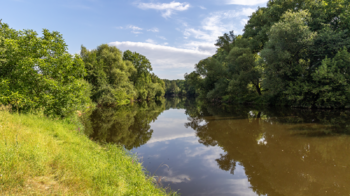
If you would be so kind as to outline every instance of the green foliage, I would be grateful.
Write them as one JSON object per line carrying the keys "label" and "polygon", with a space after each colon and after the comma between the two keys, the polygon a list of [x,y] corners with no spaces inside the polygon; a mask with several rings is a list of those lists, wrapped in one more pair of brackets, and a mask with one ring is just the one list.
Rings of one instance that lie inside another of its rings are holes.
{"label": "green foliage", "polygon": [[134,85],[137,92],[135,98],[144,100],[151,99],[158,99],[164,96],[165,92],[164,91],[165,86],[163,81],[157,76],[153,73],[151,73],[152,67],[150,61],[144,56],[136,52],[132,52],[128,50],[123,53],[123,60],[127,62],[131,62],[131,64],[135,67],[136,71],[131,74],[130,79]]}
{"label": "green foliage", "polygon": [[113,105],[116,104],[124,104],[129,102],[136,94],[134,87],[132,83],[129,79],[136,70],[133,65],[129,62],[124,61],[122,58],[122,52],[113,46],[108,46],[107,44],[103,44],[99,46],[98,45],[97,49],[89,51],[84,47],[82,45],[81,52],[81,56],[85,64],[87,72],[85,79],[93,86],[91,98],[94,101],[101,104]]}
{"label": "green foliage", "polygon": [[267,3],[267,7],[259,8],[253,13],[244,29],[244,35],[236,36],[231,32],[220,37],[215,45],[219,47],[215,55],[209,58],[200,61],[195,67],[196,71],[185,75],[185,83],[189,85],[189,88],[196,89],[200,97],[212,100],[225,99],[226,101],[259,103],[288,105],[296,107],[325,107],[329,108],[348,107],[350,103],[347,89],[349,85],[347,81],[350,73],[344,66],[349,56],[350,43],[349,28],[350,9],[348,0],[339,0],[335,1],[327,0],[322,1],[302,0],[271,0]]}
{"label": "green foliage", "polygon": [[[168,96],[178,96],[182,97],[187,96],[194,96],[195,94],[195,89],[192,89],[191,86],[186,83],[186,80],[179,80],[181,79],[174,80],[170,80],[164,79],[163,81],[165,85],[165,95]],[[186,78],[186,75],[185,76]]]}
{"label": "green foliage", "polygon": [[282,16],[281,21],[273,25],[269,33],[270,38],[265,47],[261,52],[261,56],[265,61],[266,65],[265,69],[266,79],[264,82],[265,88],[269,89],[271,93],[276,94],[284,90],[289,83],[292,83],[297,80],[304,79],[308,74],[310,65],[310,61],[308,58],[308,49],[313,43],[316,33],[312,32],[306,24],[310,20],[308,11],[293,12],[289,11]]}
{"label": "green foliage", "polygon": [[251,85],[253,85],[259,95],[261,95],[260,83],[261,73],[258,66],[257,62],[258,55],[252,53],[247,40],[241,37],[238,38],[241,38],[236,40],[235,47],[232,48],[226,59],[228,66],[229,72],[231,73],[231,77],[230,82],[228,87],[228,91],[230,91],[230,94],[235,94],[235,96],[243,96],[251,91]]}
{"label": "green foliage", "polygon": [[32,110],[43,109],[46,115],[50,115],[67,116],[73,113],[74,111],[83,107],[90,102],[89,95],[89,84],[83,80],[85,73],[84,63],[78,55],[72,56],[67,51],[67,47],[61,35],[57,32],[50,32],[44,28],[43,32],[43,36],[39,37],[37,33],[31,30],[17,31],[11,28],[6,24],[0,24],[0,79],[1,91],[0,98],[1,104],[10,104],[19,110]]}
{"label": "green foliage", "polygon": [[150,61],[144,56],[136,52],[132,52],[128,50],[123,53],[123,60],[125,60],[129,61],[133,64],[137,71],[133,73],[132,80],[133,81],[135,86],[137,86],[138,82],[142,82],[138,80],[141,78],[141,77],[146,75],[149,74],[152,69]]}
{"label": "green foliage", "polygon": [[201,81],[202,81],[200,76],[199,74],[195,72],[192,72],[189,74],[186,73],[184,77],[185,79],[185,84],[187,91],[188,94],[193,96],[197,95],[200,91]]}
{"label": "green foliage", "polygon": [[312,78],[311,82],[306,82],[302,83],[298,81],[291,85],[285,93],[288,95],[288,99],[292,100],[298,107],[300,103],[301,104],[308,104],[304,106],[315,106],[321,108],[336,108],[345,106],[349,107],[350,101],[350,86],[348,82],[350,78],[350,74],[343,74],[350,72],[350,55],[345,48],[341,51],[332,59],[327,58],[322,61],[322,65],[315,70],[311,75]]}

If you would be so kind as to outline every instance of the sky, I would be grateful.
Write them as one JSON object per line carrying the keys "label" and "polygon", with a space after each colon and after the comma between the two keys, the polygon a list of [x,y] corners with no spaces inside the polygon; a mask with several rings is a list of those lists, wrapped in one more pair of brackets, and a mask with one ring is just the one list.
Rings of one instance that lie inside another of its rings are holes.
{"label": "sky", "polygon": [[93,49],[102,44],[109,44],[117,47],[122,51],[128,50],[135,51],[147,57],[151,62],[154,73],[163,79],[184,79],[184,74],[194,71],[194,67],[200,60],[213,55],[216,50],[214,44],[218,37],[233,30],[236,35],[243,33],[243,29],[250,16],[257,8],[266,6],[267,0],[189,0],[185,1],[179,0],[2,0],[0,8],[0,19],[16,30],[33,29],[41,35],[43,29],[60,32],[68,45],[68,50],[71,54],[80,53],[81,44],[89,49]]}

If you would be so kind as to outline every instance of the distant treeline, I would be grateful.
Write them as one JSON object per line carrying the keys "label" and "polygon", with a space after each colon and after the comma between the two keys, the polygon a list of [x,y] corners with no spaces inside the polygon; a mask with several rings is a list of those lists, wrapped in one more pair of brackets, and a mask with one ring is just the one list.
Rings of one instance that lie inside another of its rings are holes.
{"label": "distant treeline", "polygon": [[145,100],[152,99],[157,99],[164,96],[165,83],[152,72],[151,62],[144,56],[135,52],[128,51],[122,52],[114,46],[103,44],[92,50],[88,50],[82,45],[80,55],[76,54],[72,55],[68,53],[66,43],[59,32],[51,32],[45,28],[43,31],[43,36],[39,37],[35,31],[31,30],[18,31],[9,27],[9,25],[0,22],[0,105],[12,105],[16,110],[42,112],[46,115],[60,116],[64,117],[84,108],[94,102],[101,105],[121,105],[129,103],[135,99]]}
{"label": "distant treeline", "polygon": [[190,85],[189,84],[187,80],[180,80],[182,79],[173,80],[163,79],[163,81],[165,84],[165,96],[171,96],[188,97],[192,97],[196,96],[196,94],[195,87]]}
{"label": "distant treeline", "polygon": [[240,103],[253,103],[287,105],[294,107],[341,108],[350,107],[350,56],[349,52],[350,46],[350,0],[269,0],[266,7],[262,7],[252,14],[244,29],[244,33],[238,36],[231,32],[220,37],[215,44],[218,48],[216,54],[211,57],[201,60],[195,67],[195,71],[185,76],[186,89],[191,89],[202,98],[208,99],[212,101],[222,101]]}

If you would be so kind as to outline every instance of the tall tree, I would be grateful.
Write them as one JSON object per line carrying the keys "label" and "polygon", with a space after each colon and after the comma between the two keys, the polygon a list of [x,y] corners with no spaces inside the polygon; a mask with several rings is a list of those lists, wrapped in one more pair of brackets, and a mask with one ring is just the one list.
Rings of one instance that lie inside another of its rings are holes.
{"label": "tall tree", "polygon": [[89,51],[82,45],[81,52],[81,56],[84,60],[88,75],[85,78],[89,83],[93,85],[93,89],[91,97],[93,101],[100,103],[107,104],[123,104],[127,102],[135,96],[136,94],[133,84],[130,82],[129,78],[136,70],[133,65],[129,62],[123,61],[122,56],[122,52],[114,46],[110,46],[106,44],[103,44],[99,46],[98,45],[97,49]]}
{"label": "tall tree", "polygon": [[72,114],[75,110],[80,109],[89,103],[89,94],[90,90],[89,86],[83,79],[86,73],[82,59],[77,55],[74,56],[68,53],[66,44],[62,36],[59,32],[51,32],[45,28],[43,31],[43,36],[39,37],[35,31],[30,30],[16,31],[3,22],[0,26],[0,58],[2,58],[0,62],[0,83],[2,91],[0,95],[0,100],[1,104],[10,104],[19,109],[42,109],[48,115],[66,116]]}

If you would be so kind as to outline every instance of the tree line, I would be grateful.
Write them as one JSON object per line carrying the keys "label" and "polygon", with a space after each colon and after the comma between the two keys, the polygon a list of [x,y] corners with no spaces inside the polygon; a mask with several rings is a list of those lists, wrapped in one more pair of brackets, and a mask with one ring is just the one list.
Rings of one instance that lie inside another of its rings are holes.
{"label": "tree line", "polygon": [[195,71],[185,75],[185,82],[192,88],[199,97],[211,100],[229,101],[237,103],[254,103],[288,105],[293,107],[342,108],[350,106],[350,57],[349,53],[350,45],[350,15],[350,0],[269,0],[266,7],[258,8],[251,16],[245,27],[243,35],[235,35],[232,31],[220,36],[215,44],[218,48],[214,55],[199,62],[195,65]]}
{"label": "tree line", "polygon": [[127,104],[136,99],[142,100],[157,99],[164,96],[165,90],[165,85],[163,81],[153,73],[151,64],[146,57],[138,53],[127,50],[124,53],[115,47],[104,44],[100,45],[95,49],[89,50],[82,45],[80,54],[71,55],[67,50],[67,46],[61,34],[55,31],[51,32],[44,28],[42,37],[32,30],[17,30],[10,28],[8,24],[0,23],[0,104],[7,105],[11,105],[18,111],[42,111],[45,115],[49,115],[65,117],[76,111],[86,107],[94,102],[100,105],[106,105],[110,106]]}
{"label": "tree line", "polygon": [[170,96],[189,97],[195,97],[196,95],[196,90],[194,86],[190,85],[188,80],[179,79],[175,80],[173,80],[163,79],[163,80],[165,84],[165,96],[169,97]]}

